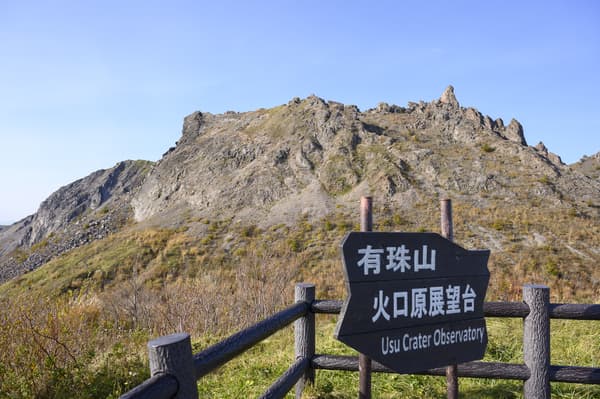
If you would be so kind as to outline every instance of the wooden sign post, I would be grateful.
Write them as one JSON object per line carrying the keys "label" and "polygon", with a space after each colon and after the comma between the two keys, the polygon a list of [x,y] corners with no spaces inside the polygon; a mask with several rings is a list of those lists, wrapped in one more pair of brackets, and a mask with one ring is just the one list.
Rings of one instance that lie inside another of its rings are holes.
{"label": "wooden sign post", "polygon": [[[441,228],[441,235],[445,238],[451,241],[454,241],[453,232],[452,206],[450,199],[442,199],[440,202]],[[458,386],[457,365],[453,364],[446,367],[447,399],[458,399]]]}
{"label": "wooden sign post", "polygon": [[482,309],[489,279],[487,264],[490,252],[486,250],[468,251],[436,233],[404,233],[350,232],[341,244],[345,276],[349,294],[343,305],[341,315],[335,333],[336,338],[363,354],[400,373],[409,373],[483,358],[487,342],[487,332]]}
{"label": "wooden sign post", "polygon": [[[371,399],[371,376],[372,362],[371,358],[362,353],[359,353],[359,392],[358,399]],[[362,232],[367,232],[372,231],[373,220],[372,215],[372,197],[361,197],[360,208],[360,214],[361,222],[360,226]]]}

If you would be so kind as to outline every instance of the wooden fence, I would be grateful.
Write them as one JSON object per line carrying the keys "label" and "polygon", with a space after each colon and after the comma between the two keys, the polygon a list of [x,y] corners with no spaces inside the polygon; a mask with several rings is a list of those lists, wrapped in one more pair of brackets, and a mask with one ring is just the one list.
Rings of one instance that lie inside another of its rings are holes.
{"label": "wooden fence", "polygon": [[[335,370],[358,371],[358,356],[340,356],[315,353],[315,313],[339,314],[343,302],[338,300],[315,300],[315,285],[300,282],[295,288],[295,304],[265,320],[237,333],[197,354],[192,354],[189,334],[174,334],[148,342],[151,378],[120,397],[123,399],[143,398],[148,399],[185,399],[198,397],[196,381],[256,344],[295,321],[294,327],[296,360],[284,374],[263,394],[260,398],[282,398],[296,385],[296,398],[300,398],[305,385],[314,382],[315,370]],[[549,302],[549,287],[537,285],[524,285],[523,290],[523,302],[484,302],[485,317],[515,317],[524,319],[523,344],[524,364],[493,362],[471,362],[457,365],[458,377],[523,380],[524,384],[524,395],[525,399],[550,398],[550,381],[589,384],[600,384],[600,368],[550,365],[550,319],[600,320],[600,304],[558,304]],[[446,376],[445,367],[423,371],[416,374]],[[372,372],[394,372],[373,361]]]}

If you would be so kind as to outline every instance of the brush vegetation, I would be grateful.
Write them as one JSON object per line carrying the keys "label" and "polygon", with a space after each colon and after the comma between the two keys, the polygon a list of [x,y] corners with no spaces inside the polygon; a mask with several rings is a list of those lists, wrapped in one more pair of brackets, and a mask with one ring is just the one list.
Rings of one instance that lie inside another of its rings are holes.
{"label": "brush vegetation", "polygon": [[[42,267],[0,286],[0,396],[13,398],[116,397],[148,377],[145,343],[153,337],[183,331],[191,333],[195,352],[291,304],[295,281],[314,281],[319,299],[342,299],[345,293],[338,245],[347,231],[359,229],[351,212],[341,209],[319,220],[300,219],[292,226],[281,224],[266,229],[225,220],[189,219],[186,225],[176,228],[129,228],[58,257]],[[551,286],[551,301],[598,303],[599,270],[581,254],[586,243],[598,246],[599,227],[594,218],[568,211],[530,208],[484,209],[455,202],[454,212],[456,241],[467,248],[491,248],[490,270],[491,278],[486,300],[521,300],[521,285],[533,281]],[[228,398],[259,395],[291,364],[293,356],[293,335],[289,327],[199,382],[201,397]],[[552,363],[599,367],[600,363],[600,336],[594,322],[552,321]],[[407,397],[444,397],[444,378],[382,374],[373,377],[374,397],[394,397],[400,392]],[[490,341],[485,360],[522,362],[521,320],[488,320]],[[437,231],[437,207],[418,203],[412,215],[399,214],[384,206],[375,210],[375,231]],[[318,371],[316,385],[305,393],[306,398],[343,398],[356,396],[357,377],[355,373]],[[461,379],[461,392],[468,397],[521,397],[522,383],[498,380]],[[332,338],[336,317],[319,315],[317,353],[353,354]],[[600,393],[597,387],[553,383],[553,397],[597,397]],[[202,225],[204,234],[189,234]]]}
{"label": "brush vegetation", "polygon": [[[181,139],[155,164],[127,161],[63,187],[43,203],[36,214],[0,231],[0,281],[8,281],[0,286],[0,398],[116,397],[148,377],[145,343],[151,338],[181,331],[191,333],[195,352],[289,305],[295,281],[315,282],[319,299],[343,299],[345,295],[339,245],[346,232],[358,229],[358,198],[374,193],[374,231],[439,231],[439,199],[453,198],[455,242],[468,249],[491,249],[488,301],[520,301],[522,285],[530,282],[549,285],[553,302],[600,303],[600,245],[598,155],[568,166],[543,146],[528,147],[521,126],[515,119],[508,124],[459,105],[450,86],[438,100],[400,107],[383,103],[368,111],[311,96],[268,110],[214,115],[197,111],[185,118]],[[201,397],[228,398],[257,396],[293,361],[291,331],[289,327],[200,382]],[[554,324],[552,354],[554,363],[599,367],[598,324],[568,321]],[[416,376],[384,375],[373,377],[375,397],[444,397],[444,378]],[[522,362],[520,320],[490,320],[489,360]],[[355,398],[357,374],[319,371],[316,386],[305,393],[308,398]],[[461,390],[466,397],[520,397],[520,382],[462,379]],[[336,317],[319,317],[318,352],[351,353],[331,338]],[[553,383],[554,397],[599,397],[598,388]]]}

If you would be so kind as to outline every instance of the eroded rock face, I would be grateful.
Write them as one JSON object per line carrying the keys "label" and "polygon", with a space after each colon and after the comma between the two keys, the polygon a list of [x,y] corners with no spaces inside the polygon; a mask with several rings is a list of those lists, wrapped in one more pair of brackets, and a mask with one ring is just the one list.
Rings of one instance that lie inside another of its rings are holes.
{"label": "eroded rock face", "polygon": [[585,156],[577,162],[570,166],[578,172],[593,180],[600,181],[600,151],[595,154],[590,156]]}
{"label": "eroded rock face", "polygon": [[[217,115],[194,113],[185,118],[182,139],[155,167],[132,202],[136,220],[167,221],[184,208],[201,217],[228,216],[267,225],[293,219],[306,210],[314,216],[325,214],[341,204],[352,203],[363,193],[380,193],[391,200],[408,204],[419,195],[450,193],[476,195],[484,191],[514,199],[515,174],[562,177],[568,175],[564,164],[550,154],[527,146],[521,124],[513,119],[506,127],[500,118],[494,120],[473,108],[461,108],[452,86],[448,86],[439,100],[412,102],[405,107],[383,103],[362,113],[357,107],[324,100],[313,95],[305,99],[294,98],[286,104],[267,110]],[[522,183],[535,195],[547,195],[559,204],[564,196],[559,183],[551,187]]]}
{"label": "eroded rock face", "polygon": [[[121,228],[131,215],[130,201],[153,164],[147,161],[124,161],[107,170],[100,170],[59,189],[43,202],[36,213],[0,231],[0,281],[10,278],[36,268],[54,257],[71,249],[104,237]],[[36,251],[30,252],[29,248],[45,240]],[[17,258],[13,252],[17,249],[22,249],[23,253]]]}
{"label": "eroded rock face", "polygon": [[504,136],[508,139],[518,143],[525,146],[528,144],[525,139],[522,125],[515,119],[512,119],[511,121],[504,131]]}
{"label": "eroded rock face", "polygon": [[37,242],[42,238],[52,233],[56,233],[88,212],[97,210],[101,206],[106,205],[106,213],[110,213],[109,207],[111,203],[116,207],[126,206],[125,198],[140,185],[143,175],[139,173],[144,167],[148,168],[148,164],[144,161],[139,165],[132,160],[119,163],[111,169],[97,171],[86,177],[59,189],[41,204],[31,223],[30,232],[25,243],[31,245]]}
{"label": "eroded rock face", "polygon": [[[259,220],[279,201],[310,191],[316,198],[323,192],[337,193],[357,183],[358,178],[350,156],[368,132],[359,119],[360,111],[355,107],[326,101],[314,95],[302,100],[295,100],[274,109],[243,113],[216,115],[203,114],[201,124],[196,113],[186,117],[182,138],[177,146],[159,161],[132,202],[137,220],[144,220],[182,208],[192,209],[195,214],[207,216],[218,214],[252,215]],[[329,205],[323,204],[318,208],[326,212]]]}
{"label": "eroded rock face", "polygon": [[[139,161],[123,162],[110,169],[99,171],[58,190],[43,203],[37,213],[13,225],[0,229],[0,281],[38,266],[57,254],[103,237],[120,228],[129,217],[147,224],[173,226],[200,220],[228,219],[266,227],[281,223],[293,224],[299,217],[320,218],[340,208],[354,210],[360,195],[373,195],[383,204],[399,211],[409,211],[416,203],[442,196],[480,203],[489,194],[502,199],[504,207],[532,197],[557,206],[600,198],[600,180],[592,178],[583,170],[597,170],[592,161],[584,161],[577,169],[565,165],[542,145],[527,147],[522,125],[514,119],[506,127],[500,118],[493,120],[476,109],[461,107],[450,85],[438,100],[411,102],[405,107],[381,103],[375,108],[362,112],[355,106],[324,100],[314,95],[303,99],[296,98],[278,107],[250,112],[228,112],[218,115],[197,111],[185,117],[180,140],[155,164]],[[10,254],[16,249],[25,248],[53,236],[46,249],[33,251],[23,263]]]}
{"label": "eroded rock face", "polygon": [[532,148],[534,148],[541,154],[547,158],[553,163],[557,165],[564,165],[561,158],[556,154],[549,152],[544,143],[540,141],[537,145]]}

